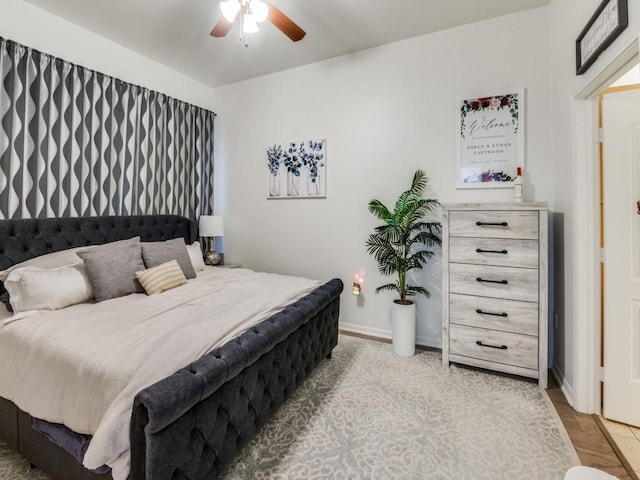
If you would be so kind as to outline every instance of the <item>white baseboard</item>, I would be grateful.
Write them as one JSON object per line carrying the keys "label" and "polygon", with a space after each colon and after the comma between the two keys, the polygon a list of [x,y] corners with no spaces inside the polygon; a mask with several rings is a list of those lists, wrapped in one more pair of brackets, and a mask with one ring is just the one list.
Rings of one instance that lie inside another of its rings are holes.
{"label": "white baseboard", "polygon": [[557,365],[553,365],[551,370],[556,380],[560,386],[561,390],[570,406],[575,409],[574,405],[575,405],[572,388],[568,383],[561,372],[558,370]]}
{"label": "white baseboard", "polygon": [[[359,334],[388,340],[392,340],[392,333],[390,330],[386,330],[368,327],[365,327],[361,325],[339,322],[339,328],[347,332]],[[416,344],[421,346],[438,348],[440,347],[434,347],[433,343],[426,337],[416,336]]]}
{"label": "white baseboard", "polygon": [[417,336],[416,339],[416,344],[421,346],[433,348],[439,348],[441,347],[435,345],[433,341],[427,337]]}
{"label": "white baseboard", "polygon": [[391,340],[392,335],[390,330],[386,330],[369,327],[365,327],[360,325],[347,323],[339,322],[339,329],[352,333],[371,336],[373,337]]}

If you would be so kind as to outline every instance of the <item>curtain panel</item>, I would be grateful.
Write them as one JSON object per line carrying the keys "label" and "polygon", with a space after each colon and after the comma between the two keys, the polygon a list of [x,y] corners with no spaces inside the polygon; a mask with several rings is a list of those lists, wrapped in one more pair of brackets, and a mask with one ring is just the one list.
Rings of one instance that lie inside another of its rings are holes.
{"label": "curtain panel", "polygon": [[213,165],[214,113],[161,94],[64,61],[0,37],[0,218],[74,217],[83,216],[156,214],[177,214],[192,218],[213,212]]}

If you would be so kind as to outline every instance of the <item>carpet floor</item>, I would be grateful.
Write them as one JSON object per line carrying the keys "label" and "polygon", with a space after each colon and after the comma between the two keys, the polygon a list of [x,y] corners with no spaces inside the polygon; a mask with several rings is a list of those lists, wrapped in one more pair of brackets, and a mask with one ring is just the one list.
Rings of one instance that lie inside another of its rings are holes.
{"label": "carpet floor", "polygon": [[[408,360],[393,355],[390,345],[342,335],[331,360],[322,362],[295,394],[275,415],[223,474],[225,480],[266,479],[323,479],[385,480],[389,479],[480,480],[562,480],[567,469],[579,463],[575,452],[546,394],[534,382],[463,367],[443,368],[439,353],[420,351]],[[26,461],[0,442],[0,479],[23,480],[48,480],[38,469],[30,470]]]}

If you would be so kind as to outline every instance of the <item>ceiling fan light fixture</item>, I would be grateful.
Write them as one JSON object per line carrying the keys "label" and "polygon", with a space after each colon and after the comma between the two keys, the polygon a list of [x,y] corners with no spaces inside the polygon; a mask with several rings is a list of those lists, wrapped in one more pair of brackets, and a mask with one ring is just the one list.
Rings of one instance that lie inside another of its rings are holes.
{"label": "ceiling fan light fixture", "polygon": [[259,23],[265,21],[267,18],[269,13],[269,9],[266,4],[259,0],[250,0],[249,4],[251,12],[255,21]]}
{"label": "ceiling fan light fixture", "polygon": [[227,0],[220,3],[220,8],[223,15],[229,22],[233,22],[235,19],[241,7],[240,3],[236,0]]}
{"label": "ceiling fan light fixture", "polygon": [[213,37],[218,38],[225,37],[231,30],[235,23],[240,23],[240,28],[242,32],[240,39],[247,45],[247,34],[258,32],[259,30],[257,23],[266,20],[288,37],[294,42],[298,42],[304,38],[306,34],[304,30],[267,0],[220,0],[220,7],[222,16],[215,25],[210,34]]}
{"label": "ceiling fan light fixture", "polygon": [[253,15],[244,13],[243,24],[243,32],[246,33],[255,33],[259,31],[259,29],[255,19]]}

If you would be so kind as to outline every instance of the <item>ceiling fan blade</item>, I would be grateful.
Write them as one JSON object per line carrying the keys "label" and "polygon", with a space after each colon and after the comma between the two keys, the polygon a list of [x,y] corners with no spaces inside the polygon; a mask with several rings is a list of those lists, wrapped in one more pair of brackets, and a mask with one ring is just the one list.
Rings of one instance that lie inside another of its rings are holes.
{"label": "ceiling fan blade", "polygon": [[265,1],[269,8],[269,12],[267,20],[289,37],[292,41],[296,42],[303,39],[306,34],[306,32],[302,29],[288,17],[270,3]]}
{"label": "ceiling fan blade", "polygon": [[223,15],[214,27],[210,34],[211,36],[216,37],[225,37],[228,33],[233,25],[233,22],[229,22]]}

